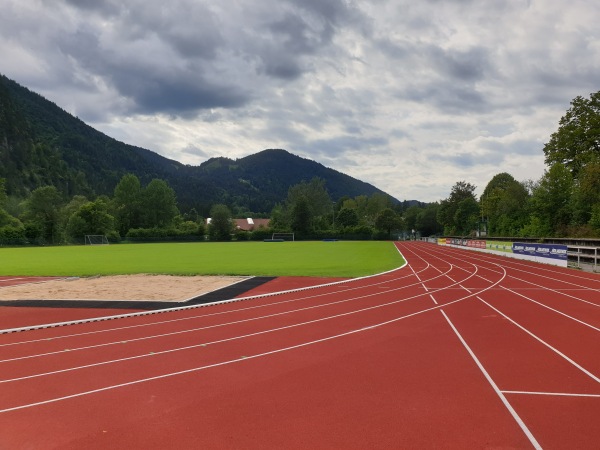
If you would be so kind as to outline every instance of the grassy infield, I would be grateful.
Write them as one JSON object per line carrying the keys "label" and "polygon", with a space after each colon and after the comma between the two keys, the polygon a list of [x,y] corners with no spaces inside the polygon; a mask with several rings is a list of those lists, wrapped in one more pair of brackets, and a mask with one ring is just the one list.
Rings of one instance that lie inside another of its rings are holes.
{"label": "grassy infield", "polygon": [[144,273],[188,275],[230,275],[355,277],[381,272],[400,266],[404,260],[391,242],[372,241],[340,242],[294,242],[272,243],[257,242],[223,243],[125,244],[102,246],[78,246],[27,248],[0,248],[0,275],[21,276],[82,276]]}

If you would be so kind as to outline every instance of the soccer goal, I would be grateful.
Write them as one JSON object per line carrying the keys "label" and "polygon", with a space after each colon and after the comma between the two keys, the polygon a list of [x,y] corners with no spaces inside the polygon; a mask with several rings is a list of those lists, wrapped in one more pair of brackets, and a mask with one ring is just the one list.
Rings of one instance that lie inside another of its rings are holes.
{"label": "soccer goal", "polygon": [[295,241],[294,237],[294,233],[273,233],[272,236],[271,240],[274,241]]}
{"label": "soccer goal", "polygon": [[85,245],[109,245],[109,243],[106,235],[85,235]]}

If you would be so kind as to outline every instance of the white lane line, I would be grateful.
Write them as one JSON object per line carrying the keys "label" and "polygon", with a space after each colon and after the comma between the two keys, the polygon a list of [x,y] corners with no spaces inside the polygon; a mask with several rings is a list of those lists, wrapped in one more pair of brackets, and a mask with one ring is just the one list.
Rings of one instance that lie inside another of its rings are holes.
{"label": "white lane line", "polygon": [[[97,317],[77,320],[6,329],[0,329],[0,334],[6,334],[43,329],[99,322],[132,317],[138,317],[187,310],[237,302],[287,294],[327,287],[369,279],[399,271],[409,264],[402,254],[399,248],[395,247],[404,260],[403,264],[397,268],[376,274],[317,285],[269,293],[223,300],[215,302],[195,305],[182,306],[151,311],[123,314],[118,315]],[[353,287],[335,292],[344,292],[348,290],[360,289],[380,284],[385,284],[405,277],[401,277],[393,280],[384,280],[370,285]],[[324,295],[329,295],[329,292],[315,296],[309,296],[305,298],[312,298]],[[20,343],[11,343],[2,345],[14,345]],[[36,340],[31,341],[21,341],[24,342],[35,342]],[[427,269],[429,262],[423,270]],[[405,286],[399,289],[405,288],[410,286]]]}
{"label": "white lane line", "polygon": [[[168,378],[175,376],[196,372],[212,368],[249,360],[303,347],[336,338],[342,335],[324,338],[316,341],[307,342],[292,346],[258,354],[245,356],[239,358],[212,364],[189,369],[136,380],[115,385],[107,386],[100,388],[81,392],[73,394],[37,402],[1,409],[0,414],[9,412],[48,404],[102,392],[152,381]],[[344,334],[348,335],[365,330],[353,330]]]}
{"label": "white lane line", "polygon": [[[362,289],[366,286],[358,286],[331,293],[331,292],[288,300],[245,308],[239,308],[234,310],[199,316],[196,316],[164,321],[160,321],[130,326],[131,327],[115,327],[104,330],[100,330],[84,333],[79,333],[60,336],[55,336],[51,338],[46,338],[15,342],[4,344],[0,344],[0,347],[47,341],[57,339],[63,339],[73,337],[107,332],[132,328],[148,326],[152,325],[179,321],[180,320],[187,320],[198,317],[201,318],[222,314],[228,314],[232,312],[236,312],[276,305],[304,300],[308,299],[312,299],[323,296],[329,296],[333,294],[337,294],[349,291]],[[344,300],[347,301],[364,298],[369,296],[383,294],[400,290],[415,286],[420,283],[417,283],[390,289],[384,292],[380,292],[376,294],[371,294],[350,299]],[[149,314],[147,313],[134,313],[124,315],[101,318],[103,320],[113,318],[121,318]],[[384,280],[379,282],[367,285],[366,287],[370,287],[390,283],[390,280]],[[425,281],[429,281],[438,278],[444,275],[443,272],[442,274]],[[195,305],[195,307],[200,307],[214,305],[212,304],[206,304],[202,305]],[[419,297],[417,296],[412,296],[403,300],[408,300]],[[94,322],[98,320],[94,319],[90,319],[89,321]],[[290,312],[300,311],[303,309],[299,309],[297,310],[293,310]],[[74,321],[70,323],[64,323],[68,325],[75,323]],[[318,306],[326,306],[329,304],[322,304]],[[232,300],[226,300],[222,302],[229,302]],[[292,291],[283,291],[287,293]],[[404,277],[400,277],[399,279],[406,278]],[[323,286],[327,286],[330,284],[322,285]],[[63,325],[61,324],[52,324],[55,325]],[[72,351],[75,349],[69,349]],[[116,342],[120,343],[121,341]]]}
{"label": "white lane line", "polygon": [[525,332],[561,357],[587,375],[595,381],[600,383],[600,378],[595,375],[580,365],[570,358],[548,343],[543,340],[539,337],[527,329],[505,314],[481,298],[477,296],[477,300],[478,299],[492,309],[509,321]]}
{"label": "white lane line", "polygon": [[[471,276],[477,274],[477,278],[478,277],[492,284],[492,287],[488,286],[488,287],[481,288],[481,292],[490,290],[497,284],[490,280],[478,274],[479,266],[469,263],[471,266],[471,271],[474,267],[476,271],[472,273],[466,280],[471,278]],[[441,258],[432,254],[425,252],[431,256],[441,260],[446,264],[448,264],[450,268],[445,274],[447,274],[455,267],[459,268],[464,271],[468,273],[467,269],[456,266]],[[459,289],[466,290],[470,295],[473,292],[471,291],[460,284],[453,280],[450,276],[446,275],[449,279],[459,286]],[[503,274],[502,280],[506,275],[506,273],[500,265],[500,269],[499,273]],[[439,304],[431,293],[430,296],[435,305]],[[424,260],[421,256],[417,255],[413,250],[413,254],[419,258]],[[421,282],[425,290],[428,291],[428,289],[423,282]],[[449,287],[445,289],[447,290],[457,289],[455,288]],[[420,281],[420,277],[415,273],[415,274]],[[439,289],[435,292],[438,292],[442,289]],[[437,269],[441,273],[442,270]]]}
{"label": "white lane line", "polygon": [[526,296],[504,286],[500,287],[514,294],[524,298],[529,301],[537,304],[556,313],[590,328],[596,331],[600,332],[600,328],[594,326],[583,321],[558,310]]}
{"label": "white lane line", "polygon": [[[142,341],[176,335],[200,331],[255,321],[324,307],[334,305],[345,303],[372,296],[381,295],[380,293],[371,294],[318,305],[275,313],[251,318],[188,329],[154,335],[145,336],[137,338],[113,341],[87,346],[59,350],[51,352],[29,355],[1,360],[0,363],[4,363],[14,361],[61,354],[66,352],[70,353],[77,351],[87,350],[115,345],[119,346],[123,344]],[[277,331],[292,327],[311,324],[322,321],[333,319],[400,303],[420,297],[426,294],[418,294],[418,295],[386,303],[376,305],[335,315],[322,317],[318,319],[291,325],[287,327],[276,328],[240,337],[246,337],[273,331]],[[7,381],[12,380],[0,380],[0,382]]]}
{"label": "white lane line", "polygon": [[524,395],[531,395],[554,396],[578,397],[600,398],[600,394],[590,394],[568,393],[546,392],[524,391],[514,391],[502,390],[501,392],[505,394]]}
{"label": "white lane line", "polygon": [[[155,321],[151,322],[122,327],[113,327],[89,332],[60,335],[47,338],[43,338],[0,344],[0,347],[19,345],[82,336],[136,328],[157,325],[182,321],[228,314],[273,306],[277,306],[306,300],[310,300],[325,296],[358,290],[390,283],[390,280],[384,280],[379,282],[361,286],[351,287],[337,291],[305,296],[296,298],[246,307],[212,313],[159,321]],[[415,286],[419,283],[415,283],[388,290],[380,293],[382,294]],[[113,318],[123,318],[132,316],[131,313],[126,315],[112,316],[100,318],[102,319]],[[197,308],[218,304],[212,302],[211,304],[193,305]],[[134,316],[145,314],[152,314],[153,312],[145,313],[133,313]],[[49,327],[61,324],[46,324],[45,327]],[[408,277],[400,277],[392,281],[398,281]],[[229,302],[232,300],[227,300],[223,302]],[[78,325],[84,322],[77,322]],[[88,320],[94,321],[92,318]],[[325,306],[328,304],[321,304]]]}
{"label": "white lane line", "polygon": [[[1,360],[0,363],[5,363],[14,361],[61,354],[68,352],[69,353],[114,345],[119,346],[128,343],[193,332],[214,328],[259,320],[297,312],[319,308],[332,305],[340,304],[365,298],[384,294],[391,291],[383,293],[375,293],[329,303],[291,310],[253,318],[201,327],[183,330],[155,335],[145,336],[138,338],[108,342],[88,346],[65,349],[56,351],[30,355]],[[327,316],[314,320],[291,325],[290,327],[305,325],[359,313],[416,299],[426,294],[419,294],[410,297],[386,303],[376,305],[331,316]],[[446,304],[448,305],[460,301],[473,296],[474,294],[467,296]],[[284,329],[289,327],[284,327],[264,331],[258,334]],[[14,381],[12,380],[0,380],[3,382]],[[437,306],[437,303],[430,293],[430,295]],[[44,373],[32,376],[37,376],[46,375]],[[241,337],[253,336],[251,335]]]}
{"label": "white lane line", "polygon": [[[595,303],[569,294],[560,290],[552,289],[542,285],[526,280],[513,276],[515,275],[510,275],[510,277],[515,279],[532,285],[538,288],[526,288],[532,290],[538,290],[549,291],[567,297],[571,299],[591,305],[595,307],[600,307],[600,304]],[[578,288],[577,290],[587,291],[587,292],[591,291],[595,291],[595,289],[590,289]]]}
{"label": "white lane line", "polygon": [[[187,370],[134,381],[117,385],[110,386],[85,392],[74,394],[67,396],[10,408],[0,410],[0,413],[46,404],[95,393],[152,380],[159,379],[186,373],[202,370],[210,367],[214,367],[235,362],[243,361],[248,359],[280,352],[285,350],[289,350],[324,341],[348,335],[362,331],[373,329],[434,310],[442,307],[438,305],[430,308],[395,318],[390,320],[337,335],[309,342],[296,345],[288,348],[280,349],[262,354],[251,356],[247,356],[233,360],[200,367]],[[449,302],[445,306],[462,301],[473,296],[472,294],[465,297]],[[496,283],[496,284],[501,282],[506,274]],[[238,339],[242,337],[235,337],[228,340]],[[267,330],[259,333],[271,332]],[[491,289],[495,285],[490,285]],[[313,322],[322,320],[320,319]]]}
{"label": "white lane line", "polygon": [[409,266],[415,275],[417,279],[425,290],[427,293],[429,290],[425,285],[423,281],[421,279],[418,274],[410,264]]}
{"label": "white lane line", "polygon": [[[440,310],[441,306],[439,305],[385,321],[335,335],[271,351],[208,365],[136,380],[129,382],[113,385],[38,402],[1,409],[0,413],[8,412],[52,403],[119,388],[150,381],[162,379],[183,374],[195,372],[211,368],[244,361],[251,359],[270,355],[311,345],[339,338],[361,332],[374,329],[435,310]],[[469,295],[463,298],[455,300],[442,306],[447,306],[464,300],[474,295]],[[238,336],[226,339],[229,341],[244,338],[252,335],[246,336]],[[251,335],[262,334],[276,330],[265,330]],[[280,328],[292,328],[302,324],[296,324]],[[312,320],[311,323],[322,321],[323,319]],[[339,315],[346,315],[346,313]]]}
{"label": "white lane line", "polygon": [[[188,329],[130,339],[107,342],[87,346],[71,348],[67,350],[61,350],[17,357],[0,360],[0,363],[4,363],[14,361],[61,354],[67,351],[71,353],[75,351],[87,350],[115,345],[121,345],[125,343],[142,341],[152,339],[193,332],[235,324],[243,323],[273,317],[314,309],[355,301],[371,297],[381,296],[404,288],[405,287],[392,289],[384,292],[379,292],[373,293],[329,303],[315,305],[308,307],[285,311],[243,320],[228,322],[202,327]],[[418,294],[409,297],[351,311],[342,314],[324,317],[318,320],[327,320],[347,315],[359,313],[412,300],[423,296],[426,294]],[[304,322],[308,324],[313,322]]]}
{"label": "white lane line", "polygon": [[[478,251],[475,257],[471,251],[464,250],[460,253],[466,258],[481,262],[482,260],[492,264],[497,264],[498,258],[502,258],[504,266],[510,269],[528,274],[537,276],[555,281],[559,281],[563,283],[581,287],[590,291],[600,291],[600,288],[592,288],[568,281],[562,278],[574,279],[583,282],[600,283],[600,279],[591,277],[592,275],[585,277],[580,275],[575,271],[566,272],[545,264],[529,262],[518,260],[504,256],[494,256]],[[453,258],[458,258],[455,252]],[[544,271],[551,275],[542,274]],[[462,250],[452,247],[456,250]],[[559,279],[558,276],[562,277]]]}
{"label": "white lane line", "polygon": [[468,345],[444,311],[441,308],[440,311],[452,329],[485,377],[488,382],[491,386],[514,419],[525,434],[535,449],[542,449],[541,446],[528,428],[500,390],[474,353]]}
{"label": "white lane line", "polygon": [[[429,292],[429,290],[425,285],[421,279],[411,266],[411,268],[415,274],[415,275],[417,278],[421,283],[426,292]],[[429,294],[430,297],[436,306],[439,303],[437,302],[432,294]]]}

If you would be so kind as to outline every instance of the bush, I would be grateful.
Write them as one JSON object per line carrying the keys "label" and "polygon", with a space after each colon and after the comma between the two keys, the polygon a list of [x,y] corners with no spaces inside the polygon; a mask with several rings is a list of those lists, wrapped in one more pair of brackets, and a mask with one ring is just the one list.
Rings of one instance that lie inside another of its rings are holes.
{"label": "bush", "polygon": [[174,228],[159,228],[156,227],[152,228],[144,228],[130,229],[126,236],[126,240],[134,242],[159,242],[163,241],[167,242],[178,241],[185,242],[202,240],[202,236],[195,234],[190,234],[182,230]]}
{"label": "bush", "polygon": [[107,238],[110,244],[111,243],[118,243],[121,241],[121,237],[118,231],[114,230],[107,234]]}
{"label": "bush", "polygon": [[250,233],[246,231],[237,230],[234,234],[235,239],[238,241],[248,241],[250,238]]}
{"label": "bush", "polygon": [[274,231],[268,228],[258,228],[258,229],[251,232],[249,238],[250,240],[255,241],[262,241],[265,239],[270,239]]}
{"label": "bush", "polygon": [[25,228],[21,227],[17,227],[10,225],[0,227],[0,245],[24,245],[28,244],[28,240],[25,233]]}
{"label": "bush", "polygon": [[372,239],[375,240],[387,240],[391,239],[390,236],[386,231],[380,231],[375,231],[372,235]]}

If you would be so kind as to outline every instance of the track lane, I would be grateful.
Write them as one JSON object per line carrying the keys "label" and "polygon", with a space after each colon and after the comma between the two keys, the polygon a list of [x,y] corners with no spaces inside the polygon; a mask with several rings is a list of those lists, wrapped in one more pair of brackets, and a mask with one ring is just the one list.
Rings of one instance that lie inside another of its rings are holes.
{"label": "track lane", "polygon": [[[252,323],[236,324],[235,333],[243,332],[242,336],[230,336],[226,330],[210,329],[212,338],[224,343],[230,343],[242,339],[251,341],[257,338],[262,339],[266,333],[285,331],[297,327],[296,335],[308,341],[323,340],[323,336],[314,334],[314,330],[305,326],[330,321],[327,325],[328,335],[330,329],[337,330],[338,334],[351,332],[376,325],[384,318],[412,316],[426,310],[421,302],[415,303],[411,298],[389,301],[381,293],[376,296],[387,302],[368,306],[360,310],[352,310],[341,312],[333,316],[310,315],[306,316],[296,314],[282,318],[285,322],[279,324],[271,318],[270,326],[281,325],[275,328],[255,330]],[[124,349],[131,352],[132,344],[122,340],[97,346],[80,348],[83,351],[87,351],[90,358],[94,358],[94,361],[85,361],[77,349],[69,348],[47,355],[33,356],[14,361],[5,360],[2,364],[5,373],[11,374],[11,379],[27,376],[25,372],[30,366],[30,358],[36,357],[36,366],[41,366],[54,377],[68,376],[64,369],[53,365],[57,361],[62,364],[72,359],[82,365],[91,366],[94,371],[113,370],[95,362],[95,358],[101,358],[104,353],[114,355]],[[173,358],[183,358],[160,346],[166,345],[169,349],[179,345],[181,334],[168,336],[161,336],[161,342],[151,344],[153,350],[150,355],[144,354],[140,357],[123,356],[116,363],[135,363],[135,371],[147,366],[146,374],[155,366],[156,355],[168,359],[167,366],[174,367]],[[148,347],[148,342],[136,342],[133,351],[138,352]],[[201,348],[203,344],[196,344],[190,348],[190,346],[180,347],[183,353]],[[14,396],[19,397],[19,381],[15,381]],[[285,339],[275,336],[268,339],[275,339],[280,346]],[[127,369],[119,368],[119,373],[126,373]],[[67,385],[67,382],[52,382],[61,385]],[[143,360],[139,358],[152,356],[151,361],[147,358]],[[119,379],[118,384],[127,382]],[[205,365],[215,364],[213,360]],[[295,342],[289,346],[300,345]],[[298,324],[297,320],[306,320]],[[97,388],[87,387],[91,391]],[[422,294],[415,299],[423,298]]]}
{"label": "track lane", "polygon": [[[563,269],[556,270],[537,264],[512,264],[506,264],[507,277],[501,284],[504,291],[519,294],[510,301],[502,291],[487,291],[480,297],[490,297],[490,303],[481,301],[488,306],[490,314],[486,314],[482,308],[478,314],[475,304],[467,309],[467,303],[460,303],[444,309],[456,314],[460,311],[471,315],[460,323],[461,333],[465,334],[490,373],[501,384],[520,387],[505,390],[501,393],[519,413],[544,448],[594,448],[600,436],[593,418],[597,417],[600,410],[600,388],[596,362],[600,343],[597,332],[587,324],[577,322],[563,313],[549,317],[550,311],[546,305],[537,304],[539,309],[533,312],[533,304],[527,296],[532,293],[531,284],[523,279],[524,274],[530,274],[535,280],[546,280],[553,274],[557,280],[563,278],[567,272]],[[546,299],[556,303],[562,295],[561,309],[572,311],[573,305],[583,308],[580,299],[571,297],[568,302],[564,300],[564,292],[573,292],[574,286],[578,292],[594,295],[599,279],[586,276],[568,276],[564,285],[550,289],[541,286]],[[456,252],[469,261],[481,260],[483,265],[492,261],[496,258],[480,258],[480,253],[464,251]],[[545,336],[552,336],[553,343],[564,349],[564,354],[535,335],[531,329]],[[523,319],[523,310],[527,310],[530,319],[524,327],[511,322],[517,317]],[[509,315],[492,307],[491,302],[504,302],[505,307],[510,306]],[[427,251],[433,251],[437,256],[455,253],[448,249],[440,250],[434,247]],[[594,319],[596,311],[596,305],[585,304],[587,311]],[[576,359],[582,360],[593,366],[593,370],[589,371],[577,363]],[[583,342],[575,342],[583,333],[586,337]],[[520,276],[512,276],[516,266]],[[557,408],[562,408],[558,415]]]}
{"label": "track lane", "polygon": [[[316,346],[303,347],[292,353],[278,353],[264,360],[257,358],[199,373],[191,373],[121,390],[118,402],[112,404],[113,394],[104,392],[97,395],[100,404],[110,402],[113,407],[110,415],[104,408],[92,416],[77,417],[77,412],[86,407],[85,399],[77,398],[60,405],[63,417],[78,421],[77,434],[53,419],[54,405],[44,405],[31,410],[36,423],[45,423],[43,435],[56,439],[67,448],[82,446],[88,448],[125,447],[128,443],[147,448],[172,448],[163,436],[177,436],[179,446],[241,448],[275,447],[302,448],[309,446],[354,448],[398,446],[406,448],[437,446],[451,435],[456,448],[479,448],[491,445],[527,447],[527,442],[511,419],[496,403],[492,393],[471,366],[458,342],[442,324],[440,315],[426,314],[402,324],[399,336],[380,327],[345,339],[325,341]],[[23,429],[23,420],[31,416],[23,411],[12,413],[13,425]],[[189,396],[190,387],[207,395]],[[455,432],[469,422],[469,433]],[[131,430],[141,430],[133,442]],[[471,415],[470,408],[481,410],[481,414]],[[465,398],[472,398],[468,408],[464,407]],[[136,406],[142,403],[146,405],[142,412]],[[115,421],[113,415],[121,417],[123,421]],[[448,370],[436,370],[441,366]]]}
{"label": "track lane", "polygon": [[[352,448],[375,446],[403,447],[444,446],[452,448],[514,447],[529,448],[532,444],[476,366],[439,311],[443,310],[452,320],[519,415],[544,447],[552,448],[550,424],[554,422],[546,410],[535,408],[541,402],[524,393],[559,387],[571,394],[576,390],[595,392],[594,380],[585,382],[578,371],[480,301],[479,296],[493,302],[505,297],[509,274],[497,262],[479,261],[426,244],[398,244],[411,265],[357,291],[328,287],[327,295],[301,300],[297,303],[350,298],[358,292],[374,294],[362,298],[310,310],[293,311],[294,293],[260,299],[245,303],[285,301],[281,316],[228,326],[226,316],[244,318],[240,302],[203,309],[209,316],[198,319],[223,325],[197,336],[228,336],[234,340],[178,353],[186,357],[149,357],[144,364],[128,364],[126,370],[92,371],[85,377],[54,375],[47,377],[49,389],[57,395],[65,391],[71,398],[0,414],[0,426],[7,425],[11,435],[0,437],[0,443],[33,445],[50,440],[63,448],[124,448],[142,444],[148,448],[171,448],[199,442],[208,447],[245,448],[322,446]],[[163,324],[144,325],[144,321],[157,319],[156,315],[62,328],[54,337],[63,343],[124,332],[127,322],[139,330],[159,329]],[[245,338],[241,332],[256,330],[259,323],[274,325],[312,317],[315,323]],[[585,439],[565,429],[562,437],[587,449],[596,433],[584,426]],[[82,395],[85,382],[92,389],[113,378],[129,384]],[[0,347],[0,357],[9,347],[33,347],[46,341],[23,343],[13,336]],[[596,411],[593,398],[586,398],[584,410],[569,407],[575,416]],[[34,437],[24,434],[22,422],[34,423],[40,434]],[[39,378],[32,385],[23,381],[23,392],[33,397]],[[70,428],[57,423],[56,414],[78,425]],[[342,317],[324,320],[321,311],[338,312]],[[0,382],[0,400],[23,400],[9,397]],[[93,406],[96,413],[90,417],[77,413]],[[140,380],[140,374],[159,374],[153,379]],[[358,304],[374,308],[352,313]],[[25,335],[41,337],[46,330],[38,330]],[[170,345],[180,345],[183,341],[169,336]],[[183,317],[199,310],[167,314]],[[57,367],[74,355],[65,352]],[[188,326],[194,319],[174,322]],[[383,307],[388,298],[398,302]],[[65,384],[77,389],[64,391]],[[579,423],[589,424],[583,415]],[[400,287],[393,278],[401,278]],[[200,362],[211,367],[199,368]],[[504,370],[507,365],[518,370]],[[290,442],[290,436],[301,436]]]}

